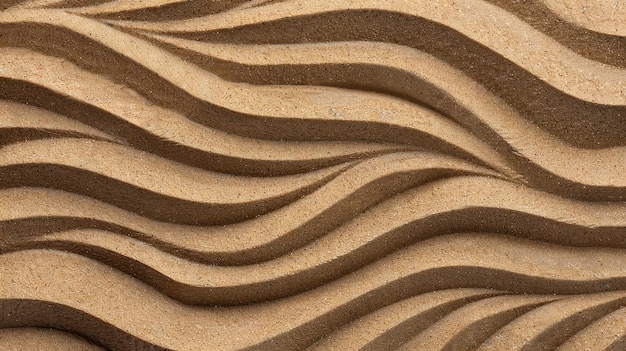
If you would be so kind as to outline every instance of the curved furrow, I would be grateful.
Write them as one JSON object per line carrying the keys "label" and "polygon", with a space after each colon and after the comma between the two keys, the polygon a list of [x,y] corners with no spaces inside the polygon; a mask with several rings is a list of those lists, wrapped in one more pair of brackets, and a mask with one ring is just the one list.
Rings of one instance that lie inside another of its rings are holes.
{"label": "curved furrow", "polygon": [[[150,350],[155,351],[171,351],[173,350],[157,346],[116,327],[105,320],[93,316],[78,309],[44,300],[20,299],[0,299],[0,308],[9,318],[0,319],[0,331],[9,331],[8,336],[14,338],[6,341],[10,345],[29,346],[39,341],[46,342],[45,337],[53,337],[57,344],[50,342],[33,349],[49,349],[52,344],[63,350],[98,351],[108,350],[123,351]],[[51,335],[34,335],[34,330],[43,329],[57,332]],[[25,333],[28,341],[19,340]],[[105,347],[94,346],[94,342]],[[27,330],[24,332],[10,332],[14,331]],[[91,342],[85,340],[97,340]]]}
{"label": "curved furrow", "polygon": [[[340,135],[342,139],[366,139],[377,141],[393,134],[397,141],[398,136],[406,140],[420,138],[419,146],[440,150],[458,155],[460,150],[467,157],[481,160],[504,157],[498,154],[481,157],[475,155],[492,154],[496,151],[475,142],[467,142],[460,148],[462,142],[450,135],[441,135],[442,130],[455,133],[466,139],[474,136],[432,112],[410,104],[377,95],[344,91],[332,91],[327,88],[297,87],[246,87],[250,91],[245,100],[250,100],[250,94],[256,91],[265,94],[258,99],[264,103],[253,111],[239,111],[245,114],[234,118],[253,118],[257,124],[272,118],[273,135],[291,139],[293,130],[305,127],[296,127],[293,123],[304,123],[314,134],[322,132],[324,139],[328,140]],[[586,199],[615,201],[626,197],[626,187],[621,186],[621,165],[626,157],[624,147],[599,150],[582,150],[573,148],[537,130],[532,141],[519,140],[508,157],[517,159],[518,169],[522,167],[528,155],[517,156],[520,150],[537,148],[527,146],[536,143],[555,152],[548,154],[541,152],[532,153],[532,161],[539,164],[525,171],[532,182],[558,193],[565,193],[569,196]],[[169,78],[179,81],[185,70],[197,70],[196,74],[204,75],[211,79],[220,81],[220,85],[232,85],[195,66],[191,66],[168,54],[164,53],[163,59],[176,60],[182,67]],[[381,107],[382,102],[393,112],[392,122],[381,123],[380,116],[386,115]],[[120,36],[134,42],[134,45],[147,45],[146,51],[152,45],[114,30]],[[214,91],[213,96],[221,94],[225,101],[235,102],[235,94]],[[570,155],[580,162],[563,162],[565,155]],[[415,118],[415,114],[421,112],[429,125]],[[265,113],[261,113],[264,105],[267,109],[273,98],[276,103]],[[234,108],[246,108],[247,104],[241,100]],[[496,162],[489,165],[509,174]],[[266,126],[254,129],[256,133],[262,133]],[[293,99],[294,94],[298,94],[298,105]],[[284,110],[278,111],[276,105],[284,106]],[[163,60],[151,64],[162,66]],[[206,96],[207,90],[196,93]],[[139,57],[135,60],[146,61],[145,57]],[[163,75],[166,66],[158,71]],[[282,129],[288,127],[296,128],[289,131]],[[113,30],[105,26],[102,30]],[[239,131],[246,130],[240,125]],[[522,119],[518,123],[527,123]],[[243,86],[237,85],[241,91]]]}
{"label": "curved furrow", "polygon": [[[622,147],[604,150],[582,150],[560,142],[550,135],[537,129],[516,112],[471,79],[447,64],[429,55],[407,48],[390,44],[358,42],[285,45],[235,45],[197,42],[156,35],[147,35],[160,41],[201,54],[199,61],[214,58],[221,61],[219,71],[224,72],[228,79],[258,84],[303,84],[341,86],[368,90],[383,91],[424,104],[455,120],[483,140],[488,141],[495,149],[508,150],[508,156],[515,169],[536,184],[559,187],[563,179],[573,180],[577,177],[587,177],[597,171],[599,158],[612,159],[611,170],[620,169],[619,165],[626,162],[626,149]],[[557,173],[559,180],[546,178],[545,170]],[[271,68],[264,73],[250,75],[250,70]],[[581,161],[570,167],[565,164],[565,158]],[[405,79],[390,80],[394,72]],[[293,82],[292,74],[300,77],[300,82]],[[375,77],[368,81],[363,79],[363,75]],[[272,82],[262,81],[265,77],[271,77]],[[559,150],[553,153],[545,153],[544,150]]]}
{"label": "curved furrow", "polygon": [[105,3],[100,5],[70,9],[71,12],[82,15],[90,15],[97,18],[121,20],[153,21],[157,22],[167,20],[172,20],[210,15],[249,6],[250,0],[197,0],[193,1],[171,0],[154,0],[138,2],[130,0]]}
{"label": "curved furrow", "polygon": [[[186,0],[145,0],[138,2],[131,0],[127,0],[109,1],[105,0],[103,1],[97,1],[93,4],[88,4],[81,6],[66,7],[61,4],[58,5],[58,8],[63,8],[66,10],[71,10],[81,11],[82,14],[92,13],[97,14],[101,13],[104,14],[109,13],[145,10],[166,6],[177,5],[181,5]],[[223,6],[220,0],[212,2],[212,5]]]}
{"label": "curved furrow", "polygon": [[[298,17],[295,8],[287,12],[294,15],[286,18],[273,10],[268,13],[253,13],[248,16],[251,23],[242,27],[236,27],[240,19],[246,19],[239,11],[235,16],[226,14],[198,20],[199,30],[210,30],[199,34],[177,35],[191,39],[205,39],[211,42],[262,44],[290,44],[312,42],[343,41],[377,41],[403,45],[429,53],[462,71],[489,89],[533,122],[572,144],[592,148],[624,145],[624,113],[623,101],[614,107],[581,101],[544,82],[538,76],[503,58],[497,53],[440,24],[397,12],[375,12],[364,10],[352,10],[348,12],[326,12],[326,7],[318,13]],[[553,79],[562,81],[566,90],[586,84],[591,85],[585,94],[605,95],[605,99],[624,99],[624,92],[617,87],[623,86],[618,77],[623,76],[623,68],[607,67],[618,72],[610,79],[618,79],[611,95],[591,82],[603,82],[605,73],[598,75],[588,71],[581,78],[579,71],[583,67],[606,67],[601,64],[588,60],[578,66],[573,57],[568,75],[561,67],[561,52],[565,48],[545,51],[552,56],[544,58],[544,51],[538,51],[533,69],[544,70],[549,77],[559,72],[560,77]],[[487,25],[477,22],[483,32],[487,28],[502,28],[501,24]],[[163,25],[152,28],[157,32],[168,32]],[[527,55],[527,50],[515,50],[515,54]],[[224,23],[232,24],[233,28],[224,28]],[[509,45],[511,51],[521,45]],[[517,35],[524,35],[525,31],[516,31]],[[332,5],[342,6],[343,2],[336,2]],[[527,46],[536,49],[534,42]],[[182,25],[180,32],[187,31]],[[564,83],[570,79],[576,82]],[[615,52],[621,54],[624,50],[619,50]],[[555,124],[555,116],[560,118]],[[529,59],[527,65],[534,61]],[[492,21],[499,17],[493,16]]]}
{"label": "curved furrow", "polygon": [[264,4],[283,0],[249,0],[238,5],[233,6],[227,1],[213,1],[201,0],[203,6],[209,6],[208,10],[197,5],[193,8],[198,12],[191,11],[188,9],[175,10],[184,6],[180,3],[186,0],[142,0],[140,3],[132,0],[119,0],[115,1],[101,0],[23,0],[20,1],[29,1],[23,5],[26,8],[40,8],[44,7],[59,8],[69,11],[74,11],[78,13],[95,15],[99,14],[103,16],[112,15],[116,13],[121,13],[121,16],[128,18],[141,18],[146,19],[145,15],[156,17],[154,20],[159,20],[159,18],[150,12],[155,9],[158,13],[160,7],[170,8],[170,11],[163,14],[166,18],[170,18],[178,12],[184,12],[186,16],[197,16],[199,12],[204,11],[205,13],[220,12],[224,12],[220,8],[231,10],[257,6]]}
{"label": "curved furrow", "polygon": [[103,139],[86,134],[73,131],[55,129],[37,128],[28,128],[12,127],[4,128],[0,127],[0,148],[4,146],[28,141],[41,140],[60,138],[79,138],[104,141],[109,141],[109,139]]}
{"label": "curved furrow", "polygon": [[307,351],[326,350],[361,350],[365,351],[386,349],[390,350],[401,345],[406,342],[413,336],[428,328],[429,326],[455,310],[472,302],[505,293],[488,289],[460,289],[441,290],[427,293],[412,297],[375,311],[344,326],[308,348]]}
{"label": "curved furrow", "polygon": [[0,148],[4,146],[31,140],[35,140],[57,138],[81,138],[98,140],[102,141],[119,142],[120,141],[96,129],[60,115],[44,110],[5,100],[0,100]]}
{"label": "curved furrow", "polygon": [[[424,291],[462,287],[491,288],[516,291],[525,285],[530,293],[576,293],[623,289],[622,285],[626,284],[625,257],[624,250],[592,248],[570,248],[537,243],[509,237],[480,234],[445,235],[417,243],[379,260],[380,254],[370,252],[368,260],[355,267],[349,267],[349,260],[362,259],[357,255],[343,253],[327,244],[323,253],[307,247],[284,257],[255,265],[231,267],[198,264],[166,254],[145,243],[133,240],[111,240],[105,233],[81,232],[88,244],[80,244],[75,247],[67,245],[59,247],[100,261],[141,280],[175,299],[188,304],[223,305],[235,305],[255,303],[282,298],[315,288],[365,266],[367,271],[377,271],[376,274],[387,275],[388,281],[401,281],[414,276],[427,281],[436,275],[440,278],[422,286]],[[554,266],[550,260],[576,262],[571,266]],[[384,273],[385,267],[393,267],[396,271],[391,275]],[[323,255],[330,256],[326,262],[316,262]],[[48,244],[38,246],[55,248],[56,241]],[[469,279],[482,279],[479,284]],[[621,267],[604,267],[613,264]],[[471,236],[472,244],[466,243]],[[462,272],[466,277],[458,277]]]}
{"label": "curved furrow", "polygon": [[[373,94],[357,94],[340,90],[308,87],[301,94],[297,91],[290,93],[287,87],[274,92],[272,88],[255,87],[227,82],[208,72],[184,62],[174,56],[163,54],[190,69],[195,69],[194,76],[203,76],[208,86],[195,92],[214,102],[228,105],[228,112],[219,106],[198,106],[205,103],[197,100],[189,101],[189,105],[203,109],[210,108],[214,114],[204,112],[193,120],[229,132],[236,132],[244,136],[297,141],[324,140],[366,141],[394,143],[402,139],[406,147],[417,147],[438,150],[484,164],[516,178],[516,173],[510,170],[505,159],[487,144],[453,122],[425,108]],[[214,141],[203,148],[214,148],[229,158],[241,153],[246,161],[255,158],[250,151],[244,151],[252,142],[213,132],[209,135]],[[10,63],[13,57],[29,57],[33,60],[44,62],[50,67],[62,67],[61,71],[71,68],[60,59],[10,48],[5,50],[5,56]],[[10,79],[24,79],[35,75],[31,66],[21,66],[26,70],[22,73],[17,66],[6,72]],[[357,144],[353,152],[378,151],[391,146],[380,145],[376,146]],[[21,92],[23,88],[21,84],[14,87],[14,80],[5,81],[8,97],[15,98],[11,91]],[[268,144],[265,153],[284,151],[288,145]],[[169,72],[171,78],[179,81],[184,75],[184,69]],[[74,90],[78,95],[83,89],[93,93],[94,88],[83,87],[79,80]],[[56,79],[46,74],[47,83],[38,80],[38,84],[53,85]],[[177,85],[171,94],[180,100],[181,88]],[[228,142],[243,146],[241,151],[233,147],[220,146]],[[158,87],[147,87],[143,83],[139,90],[148,89],[156,91],[163,90]],[[145,123],[146,117],[134,117],[134,123]],[[287,156],[296,157],[297,151],[286,151]],[[113,32],[133,40],[139,40],[119,32]],[[66,78],[62,76],[61,87],[67,85]],[[128,111],[118,110],[116,114],[128,115]],[[159,130],[166,126],[157,125],[149,128]],[[194,112],[188,111],[184,114],[191,119]],[[335,149],[341,150],[341,143],[335,143]],[[309,143],[298,147],[298,151],[306,148]],[[153,72],[166,73],[162,67]],[[182,135],[176,142],[190,138]],[[155,73],[142,71],[141,76]],[[388,100],[384,109],[381,99]],[[165,61],[154,61],[160,67]],[[250,106],[250,101],[256,102],[259,106]],[[274,101],[268,100],[268,94],[273,97]],[[157,108],[159,114],[167,112]],[[386,108],[393,112],[393,120],[389,112]],[[138,74],[127,71],[126,75]],[[103,96],[96,91],[95,97]],[[269,157],[280,158],[270,153]],[[165,136],[170,139],[171,131]],[[153,46],[141,40],[144,45]],[[180,101],[175,104],[180,107]]]}
{"label": "curved furrow", "polygon": [[[611,3],[602,1],[597,1],[589,2],[580,0],[569,4],[565,4],[556,0],[541,0],[540,3],[547,7],[559,17],[565,21],[584,28],[593,31],[614,36],[622,37],[626,37],[626,25],[623,20],[626,16],[626,5],[622,2]],[[609,36],[597,36],[600,38],[606,38]]]}
{"label": "curved furrow", "polygon": [[66,9],[70,8],[77,7],[93,6],[113,1],[109,0],[33,0],[33,4],[29,6],[36,7],[43,7],[62,8]]}
{"label": "curved furrow", "polygon": [[[484,5],[491,3],[504,9],[563,45],[584,57],[610,65],[624,67],[623,53],[626,43],[624,36],[626,29],[619,21],[620,15],[626,8],[609,3],[604,4],[600,2],[592,5],[580,3],[567,7],[560,3],[552,1],[529,1],[522,3],[499,0],[488,0]],[[157,23],[179,19],[199,17],[202,12],[214,12],[209,5],[201,8],[193,2],[167,1],[155,1],[167,6],[157,6],[150,8],[145,2],[124,4],[119,2],[108,3],[87,7],[70,9],[74,13],[102,18],[123,20],[146,21],[152,20]],[[253,3],[245,3],[225,13],[236,13],[246,8],[251,8],[269,4],[274,1],[262,1],[258,0]],[[27,3],[24,7],[37,7]],[[384,8],[378,10],[390,10]]]}
{"label": "curved furrow", "polygon": [[[615,65],[624,65],[616,51],[623,48],[624,42],[621,37],[626,36],[626,28],[620,20],[626,16],[626,7],[615,4],[598,1],[592,3],[581,1],[566,4],[553,0],[541,0],[527,1],[522,4],[516,2],[497,0],[486,1],[503,8],[549,36],[582,55],[600,61]],[[220,1],[202,2],[186,2],[179,0],[152,0],[139,3],[132,1],[119,1],[72,9],[74,13],[108,19],[143,21],[153,21],[174,20],[197,17],[227,11],[233,9],[240,10],[247,7],[266,5],[274,1],[256,0],[254,5],[234,3],[226,5]],[[606,52],[605,56],[598,55],[597,52]]]}
{"label": "curved furrow", "polygon": [[[624,66],[622,56],[619,52],[624,49],[625,42],[622,37],[626,36],[626,28],[620,19],[624,17],[625,6],[619,3],[615,4],[608,2],[596,1],[591,3],[587,1],[570,1],[567,5],[557,0],[538,0],[521,2],[502,0],[488,0],[486,1],[503,8],[552,38],[583,56],[598,61],[617,66]],[[277,1],[265,1],[263,5]]]}
{"label": "curved furrow", "polygon": [[499,296],[488,298],[466,305],[451,313],[439,321],[430,325],[427,329],[415,336],[409,341],[397,349],[401,350],[411,350],[434,351],[444,350],[449,351],[474,350],[501,327],[523,314],[552,301],[561,299],[557,296],[531,295]]}
{"label": "curved furrow", "polygon": [[[8,240],[19,244],[50,232],[76,229],[95,228],[134,237],[170,254],[201,262],[231,265],[249,264],[274,258],[304,246],[316,239],[316,251],[324,252],[326,243],[345,254],[343,269],[349,269],[374,258],[421,239],[454,232],[494,232],[564,245],[626,248],[624,221],[624,204],[594,204],[568,200],[495,179],[466,177],[432,182],[394,197],[358,216],[369,207],[401,190],[441,176],[439,172],[432,174],[417,172],[414,177],[403,177],[375,182],[380,177],[375,169],[383,169],[384,162],[357,165],[310,195],[274,212],[246,222],[220,227],[192,227],[154,221],[81,196],[40,189],[12,189],[3,191],[0,204],[8,208],[0,219]],[[326,253],[317,258],[319,263],[337,258]],[[355,175],[363,174],[364,184],[354,183]]]}
{"label": "curved furrow", "polygon": [[[282,208],[257,218],[230,226],[214,227],[193,227],[155,221],[91,200],[71,194],[38,189],[16,189],[4,191],[3,196],[6,205],[18,201],[19,205],[11,212],[5,212],[0,226],[6,234],[5,239],[23,241],[40,234],[79,228],[96,228],[131,236],[147,242],[171,254],[207,263],[222,264],[247,264],[270,259],[305,245],[355,217],[372,206],[396,194],[416,186],[447,177],[476,174],[499,176],[494,173],[461,161],[430,153],[414,153],[391,154],[365,161],[345,170],[313,193]],[[610,229],[597,237],[611,240],[613,236]],[[57,181],[53,185],[58,186],[66,183]]]}
{"label": "curved furrow", "polygon": [[609,313],[593,322],[570,338],[557,349],[557,351],[596,350],[610,350],[614,343],[626,338],[626,311],[626,307],[623,307],[613,312]]}
{"label": "curved furrow", "polygon": [[[607,193],[612,194],[608,196],[615,196],[615,191],[610,191],[613,189],[604,189],[604,191],[600,192],[596,191],[599,189],[594,189],[596,190],[591,193],[594,193],[594,196],[598,196],[603,193]],[[558,184],[562,183],[557,179],[554,181]],[[605,163],[601,163],[603,164],[606,166],[608,165]],[[566,184],[562,184],[561,186],[566,186]],[[618,179],[621,177],[615,177]],[[618,193],[618,197],[619,199],[619,195]],[[595,160],[598,161],[600,160]],[[615,172],[611,173],[612,174]],[[596,163],[598,163],[597,161]],[[466,141],[467,143],[467,140]]]}
{"label": "curved furrow", "polygon": [[587,309],[578,314],[573,315],[558,322],[548,328],[527,343],[523,349],[527,350],[550,351],[556,349],[557,346],[563,343],[582,329],[585,328],[596,320],[602,318],[616,309],[626,307],[626,301],[621,301],[618,303],[609,303],[599,306],[595,306]]}
{"label": "curved furrow", "polygon": [[[169,299],[131,277],[91,260],[67,253],[42,250],[32,250],[2,255],[0,300],[39,300],[61,305],[81,311],[131,335],[162,347],[179,350],[252,348],[257,349],[300,349],[313,343],[342,325],[390,304],[418,294],[441,289],[434,278],[429,285],[416,274],[398,280],[398,272],[391,272],[377,264],[377,269],[372,265],[355,274],[319,288],[282,300],[237,308],[214,308],[185,306]],[[509,285],[518,293],[534,293],[535,289],[557,293],[567,290],[590,291],[617,290],[619,284],[614,280],[608,285],[604,282],[576,287],[571,280],[565,285],[560,281],[548,280],[533,283],[525,279],[511,279],[500,272],[496,279],[488,274],[476,276],[461,269],[453,269],[436,275],[454,281],[455,288],[469,284],[491,285],[494,279],[501,283],[493,285]],[[77,326],[85,331],[103,335],[102,329],[92,324]],[[613,300],[626,299],[623,291],[596,295],[611,295]],[[129,313],[129,309],[138,300],[142,305],[140,313]],[[41,312],[22,324],[32,324],[46,315]],[[54,274],[41,274],[42,267],[55,267]],[[73,313],[56,314],[56,321],[63,315],[70,319]],[[581,299],[595,301],[594,295],[585,295]],[[400,259],[407,265],[412,265],[405,259]],[[256,333],[246,333],[253,329]],[[387,272],[381,275],[380,269]],[[95,338],[98,343],[106,344]]]}
{"label": "curved furrow", "polygon": [[[220,225],[242,221],[273,211],[309,194],[353,165],[349,163],[299,175],[267,178],[240,177],[199,170],[150,155],[125,146],[102,141],[66,138],[62,139],[30,141],[6,146],[0,150],[0,188],[27,187],[41,187],[62,190],[91,197],[152,219],[192,225]],[[124,165],[124,167],[114,167],[110,165]]]}
{"label": "curved furrow", "polygon": [[[383,93],[426,106],[456,121],[472,131],[477,126],[467,123],[470,111],[464,111],[458,102],[450,96],[460,89],[455,86],[463,83],[460,78],[455,79],[454,74],[449,74],[448,80],[433,74],[432,70],[424,70],[425,65],[433,65],[439,70],[447,65],[425,53],[399,45],[383,43],[359,42],[311,43],[265,45],[236,44],[203,42],[179,38],[175,36],[138,31],[137,35],[148,40],[229,81],[249,83],[259,85],[305,85],[328,86]],[[453,87],[452,92],[444,91],[446,82]],[[448,67],[442,74],[456,69]]]}
{"label": "curved furrow", "polygon": [[[351,142],[285,142],[256,140],[218,131],[190,121],[185,115],[157,106],[121,85],[112,83],[103,77],[84,71],[73,65],[60,59],[38,55],[31,56],[32,61],[42,62],[41,66],[28,65],[29,60],[24,60],[30,54],[22,50],[4,49],[0,65],[11,66],[10,70],[0,72],[3,96],[64,114],[70,118],[101,130],[138,148],[160,156],[197,167],[231,174],[254,175],[283,175],[308,171],[316,168],[329,166],[355,159],[401,149],[405,146]],[[27,116],[32,120],[30,125],[55,126],[57,120],[45,117],[29,117],[36,113],[31,111]],[[46,124],[39,123],[45,118]]]}
{"label": "curved furrow", "polygon": [[79,138],[99,140],[107,140],[71,131],[54,129],[36,128],[12,128],[14,127],[4,128],[0,127],[0,148],[4,146],[28,141],[59,138]]}
{"label": "curved furrow", "polygon": [[61,330],[46,328],[37,328],[27,327],[25,328],[4,328],[0,329],[0,349],[5,350],[49,350],[54,349],[70,351],[104,351],[104,349],[75,334],[66,332]]}
{"label": "curved furrow", "polygon": [[[598,1],[591,3],[583,1],[570,2],[567,5],[555,0],[541,0],[527,1],[523,3],[499,0],[488,0],[486,1],[503,8],[549,36],[582,55],[606,63],[616,65],[623,65],[621,57],[615,53],[624,46],[624,42],[621,37],[626,36],[626,28],[620,20],[625,14],[626,7],[611,3]],[[213,2],[207,5],[208,9],[201,8],[193,2],[186,2],[179,0],[152,0],[139,3],[131,1],[106,2],[102,4],[72,9],[75,13],[94,16],[99,18],[122,19],[140,21],[158,21],[197,17],[204,15],[201,10],[208,14],[222,12],[231,8],[226,8],[222,2]],[[276,1],[256,0],[253,5],[243,4],[232,8],[239,10],[246,7],[263,6]],[[168,9],[169,14],[162,10],[163,6]],[[605,56],[598,55],[597,52],[605,52]]]}
{"label": "curved furrow", "polygon": [[[626,31],[623,22],[619,24],[620,12],[624,12],[625,6],[620,7],[616,2],[575,0],[575,1],[561,2],[557,0],[536,0],[523,2],[504,0],[486,0],[491,3],[503,8],[562,44],[581,55],[593,60],[620,67],[625,67],[623,54],[626,47],[626,41],[623,36]],[[608,10],[607,6],[615,6]]]}
{"label": "curved furrow", "polygon": [[[263,24],[342,12],[349,19],[352,11],[373,9],[384,13],[392,13],[412,17],[415,24],[421,19],[440,24],[450,31],[463,35],[545,81],[560,91],[582,100],[598,104],[619,105],[626,103],[626,96],[616,87],[624,82],[625,72],[623,68],[600,63],[577,54],[505,10],[485,1],[441,1],[435,4],[425,0],[416,1],[409,4],[399,1],[378,1],[367,3],[356,1],[343,1],[330,4],[320,1],[308,1],[294,0],[212,16],[201,16],[183,20],[163,22],[117,21],[111,22],[127,28],[140,29],[166,33],[177,33],[196,39],[215,41],[233,36],[234,32],[257,25],[257,34],[237,32],[237,41],[242,42],[269,43],[316,41],[340,41],[347,40],[336,38],[352,34],[348,28],[341,31],[321,31],[314,27],[303,33],[294,31],[292,35],[273,33],[263,28]],[[394,38],[408,24],[400,22],[395,29],[381,33],[388,40],[380,40],[376,37],[366,38],[371,41],[398,41],[403,38]],[[559,76],[552,71],[550,64],[559,63]],[[368,33],[364,27],[352,25],[353,30]],[[597,82],[609,82],[613,83],[599,89]],[[313,31],[320,31],[314,37],[304,36]],[[415,42],[406,42],[410,46],[417,46]],[[606,89],[615,90],[608,95]],[[374,27],[379,30],[388,26]],[[525,50],[517,50],[521,45]],[[515,47],[509,44],[516,41]],[[210,35],[214,32],[219,32],[214,36]],[[430,41],[421,39],[431,45]]]}
{"label": "curved furrow", "polygon": [[[198,168],[235,175],[252,176],[278,176],[309,172],[319,168],[332,166],[342,163],[388,153],[416,148],[402,145],[355,142],[284,142],[249,139],[213,130],[208,132],[199,125],[194,126],[187,121],[174,118],[165,123],[161,120],[147,119],[150,123],[145,128],[134,125],[125,119],[96,107],[73,100],[41,87],[23,81],[5,80],[0,79],[4,89],[1,93],[4,97],[15,98],[14,93],[26,91],[44,100],[35,101],[30,99],[22,102],[65,113],[73,119],[107,132],[119,143],[129,144],[136,148],[171,160]],[[167,117],[172,115],[163,112],[160,116]]]}
{"label": "curved furrow", "polygon": [[542,351],[553,350],[579,331],[595,321],[626,305],[626,299],[623,294],[615,293],[606,293],[593,296],[575,296],[559,300],[533,310],[521,316],[502,328],[479,347],[478,351],[499,350],[533,350]]}
{"label": "curved furrow", "polygon": [[316,343],[307,348],[307,351],[336,350],[390,350],[401,345],[412,337],[455,310],[474,301],[503,294],[503,292],[486,289],[449,289],[430,292],[403,300],[375,311],[348,324]]}
{"label": "curved furrow", "polygon": [[[38,129],[44,132],[49,132],[52,136],[55,133],[62,133],[80,135],[90,138],[115,142],[120,142],[120,141],[97,129],[53,112],[27,105],[5,100],[0,100],[0,130],[16,130],[31,131],[35,133]],[[8,138],[12,132],[4,132]]]}

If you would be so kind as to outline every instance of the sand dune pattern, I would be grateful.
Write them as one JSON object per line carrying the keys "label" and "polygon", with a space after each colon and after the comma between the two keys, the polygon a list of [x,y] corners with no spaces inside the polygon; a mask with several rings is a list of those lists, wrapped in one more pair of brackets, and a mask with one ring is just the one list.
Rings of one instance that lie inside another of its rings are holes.
{"label": "sand dune pattern", "polygon": [[143,0],[10,0],[0,3],[0,349],[129,350],[626,350],[626,35],[624,2],[586,2],[587,14],[552,0],[513,1],[495,0],[339,0]]}

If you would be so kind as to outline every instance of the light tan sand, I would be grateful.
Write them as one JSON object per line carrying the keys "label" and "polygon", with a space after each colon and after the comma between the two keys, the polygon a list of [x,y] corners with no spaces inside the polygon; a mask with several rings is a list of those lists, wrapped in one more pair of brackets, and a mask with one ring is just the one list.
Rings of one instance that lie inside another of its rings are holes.
{"label": "light tan sand", "polygon": [[0,348],[3,350],[56,350],[79,351],[102,351],[103,349],[73,334],[54,329],[36,328],[4,328],[0,330]]}
{"label": "light tan sand", "polygon": [[8,0],[0,4],[0,349],[14,350],[527,350],[622,350],[626,349],[626,40],[623,1],[502,0],[419,1],[225,0]]}

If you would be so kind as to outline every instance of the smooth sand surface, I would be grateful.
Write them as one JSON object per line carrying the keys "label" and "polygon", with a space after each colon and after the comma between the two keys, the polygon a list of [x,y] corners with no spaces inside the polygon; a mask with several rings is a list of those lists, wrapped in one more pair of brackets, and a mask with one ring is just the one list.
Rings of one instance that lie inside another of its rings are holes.
{"label": "smooth sand surface", "polygon": [[623,1],[393,0],[193,0],[8,0],[0,4],[0,350],[482,350],[625,350],[626,341],[626,5]]}

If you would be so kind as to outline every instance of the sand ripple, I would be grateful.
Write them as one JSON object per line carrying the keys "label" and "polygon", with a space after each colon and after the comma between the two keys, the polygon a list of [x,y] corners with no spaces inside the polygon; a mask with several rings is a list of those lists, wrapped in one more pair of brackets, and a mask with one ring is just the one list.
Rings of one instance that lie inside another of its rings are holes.
{"label": "sand ripple", "polygon": [[39,348],[135,350],[562,350],[619,350],[626,347],[626,96],[625,30],[617,19],[624,9],[593,5],[589,14],[553,1],[512,2],[497,0],[451,1],[285,1],[159,0],[135,1],[61,0],[12,0],[0,6],[0,345],[2,349]]}

